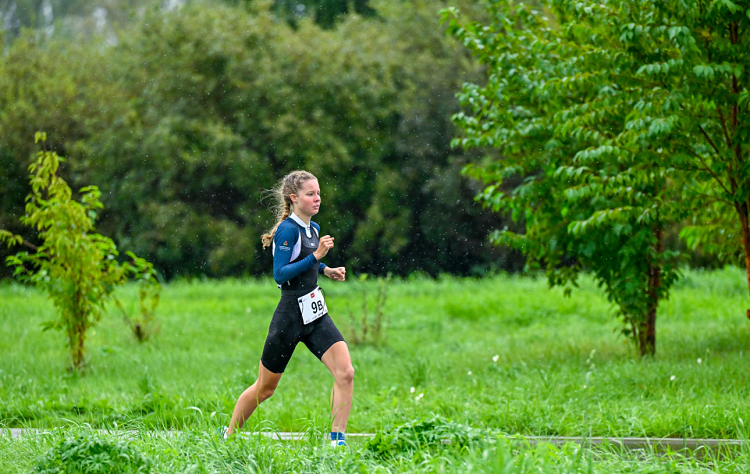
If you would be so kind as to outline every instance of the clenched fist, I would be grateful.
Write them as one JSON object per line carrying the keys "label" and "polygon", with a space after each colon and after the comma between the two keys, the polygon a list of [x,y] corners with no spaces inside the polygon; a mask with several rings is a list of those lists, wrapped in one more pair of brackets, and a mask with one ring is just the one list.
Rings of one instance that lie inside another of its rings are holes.
{"label": "clenched fist", "polygon": [[333,280],[340,281],[344,281],[345,279],[346,271],[345,267],[338,267],[334,268],[328,267],[324,267],[324,274],[328,277]]}
{"label": "clenched fist", "polygon": [[326,236],[321,237],[319,243],[318,249],[314,252],[315,258],[319,261],[323,259],[327,254],[330,249],[334,247],[334,238],[329,235],[324,235]]}

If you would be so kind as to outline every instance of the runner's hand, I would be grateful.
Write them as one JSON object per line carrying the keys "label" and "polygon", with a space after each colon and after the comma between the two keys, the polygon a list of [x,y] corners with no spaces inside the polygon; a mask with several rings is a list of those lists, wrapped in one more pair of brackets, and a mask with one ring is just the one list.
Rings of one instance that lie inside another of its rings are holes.
{"label": "runner's hand", "polygon": [[334,244],[333,242],[334,238],[328,235],[326,235],[320,238],[319,245],[318,249],[314,252],[315,258],[319,261],[323,259],[331,248],[333,248]]}
{"label": "runner's hand", "polygon": [[335,267],[337,268],[326,267],[324,270],[324,274],[328,277],[333,280],[340,281],[345,281],[346,270],[345,267]]}

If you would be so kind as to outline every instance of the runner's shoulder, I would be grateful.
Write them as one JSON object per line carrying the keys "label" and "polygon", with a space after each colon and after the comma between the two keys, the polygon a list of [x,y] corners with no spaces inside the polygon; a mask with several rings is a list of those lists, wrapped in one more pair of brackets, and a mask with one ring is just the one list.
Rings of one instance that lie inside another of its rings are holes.
{"label": "runner's shoulder", "polygon": [[318,233],[320,232],[320,225],[315,222],[311,220],[310,223],[313,228],[315,228]]}
{"label": "runner's shoulder", "polygon": [[288,244],[294,244],[297,239],[299,234],[297,226],[291,219],[286,219],[280,223],[276,230],[274,237],[274,241],[276,245],[284,242],[288,242]]}

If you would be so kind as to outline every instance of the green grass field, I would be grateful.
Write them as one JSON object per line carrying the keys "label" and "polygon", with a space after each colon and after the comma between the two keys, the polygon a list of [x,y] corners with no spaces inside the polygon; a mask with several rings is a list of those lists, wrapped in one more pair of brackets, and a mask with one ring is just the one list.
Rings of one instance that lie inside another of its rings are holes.
{"label": "green grass field", "polygon": [[[403,424],[438,416],[443,421],[483,432],[482,441],[459,448],[426,448],[424,459],[378,461],[369,448],[344,455],[317,450],[316,442],[290,448],[266,439],[217,446],[204,432],[227,422],[237,396],[254,381],[265,335],[279,294],[271,280],[180,282],[166,285],[158,312],[162,328],[154,340],[140,345],[115,312],[105,318],[88,339],[89,369],[84,377],[70,374],[61,332],[41,332],[39,324],[53,314],[52,304],[37,292],[11,283],[0,287],[0,427],[80,427],[137,429],[143,431],[141,446],[164,467],[163,472],[183,472],[193,463],[224,473],[232,464],[216,464],[205,450],[189,455],[168,455],[170,444],[208,445],[224,462],[231,453],[266,452],[269,458],[255,457],[260,472],[302,472],[304,463],[318,463],[326,469],[370,472],[379,465],[385,472],[434,471],[461,472],[466,462],[482,467],[478,472],[573,472],[588,469],[591,459],[549,447],[514,451],[493,440],[501,434],[587,436],[627,436],[747,438],[743,420],[750,420],[748,375],[750,342],[745,312],[750,304],[742,270],[729,269],[712,273],[688,272],[659,310],[656,359],[642,361],[618,333],[619,325],[600,290],[588,279],[567,299],[557,289],[549,290],[543,278],[500,276],[483,279],[413,279],[391,282],[384,312],[390,319],[387,342],[381,347],[359,346],[351,348],[355,371],[355,403],[349,425],[349,432],[387,432]],[[300,344],[274,396],[260,407],[247,426],[251,430],[325,431],[332,378],[323,365]],[[346,337],[349,329],[349,308],[356,316],[361,310],[361,282],[325,282],[329,310]],[[27,465],[63,434],[55,434],[40,440],[0,441],[0,473],[11,465]],[[626,455],[600,452],[594,464],[608,472],[626,472]],[[146,430],[167,428],[193,431],[189,437],[170,440],[148,438]],[[517,466],[507,471],[494,469],[498,457],[540,465],[541,471]],[[747,471],[748,455],[721,462],[721,472]],[[122,298],[134,305],[135,288],[125,288]],[[374,302],[375,283],[368,282],[368,294]],[[655,458],[641,465],[665,466]],[[683,463],[679,469],[703,469]]]}

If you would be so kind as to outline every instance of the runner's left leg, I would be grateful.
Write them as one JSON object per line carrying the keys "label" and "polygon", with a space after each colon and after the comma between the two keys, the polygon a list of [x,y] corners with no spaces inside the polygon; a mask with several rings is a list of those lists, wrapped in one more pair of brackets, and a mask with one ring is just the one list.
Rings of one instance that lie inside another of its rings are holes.
{"label": "runner's left leg", "polygon": [[272,396],[283,374],[279,373],[274,373],[265,368],[262,362],[260,362],[258,380],[241,394],[235,406],[227,434],[230,435],[242,427],[245,422],[252,414],[260,403]]}

